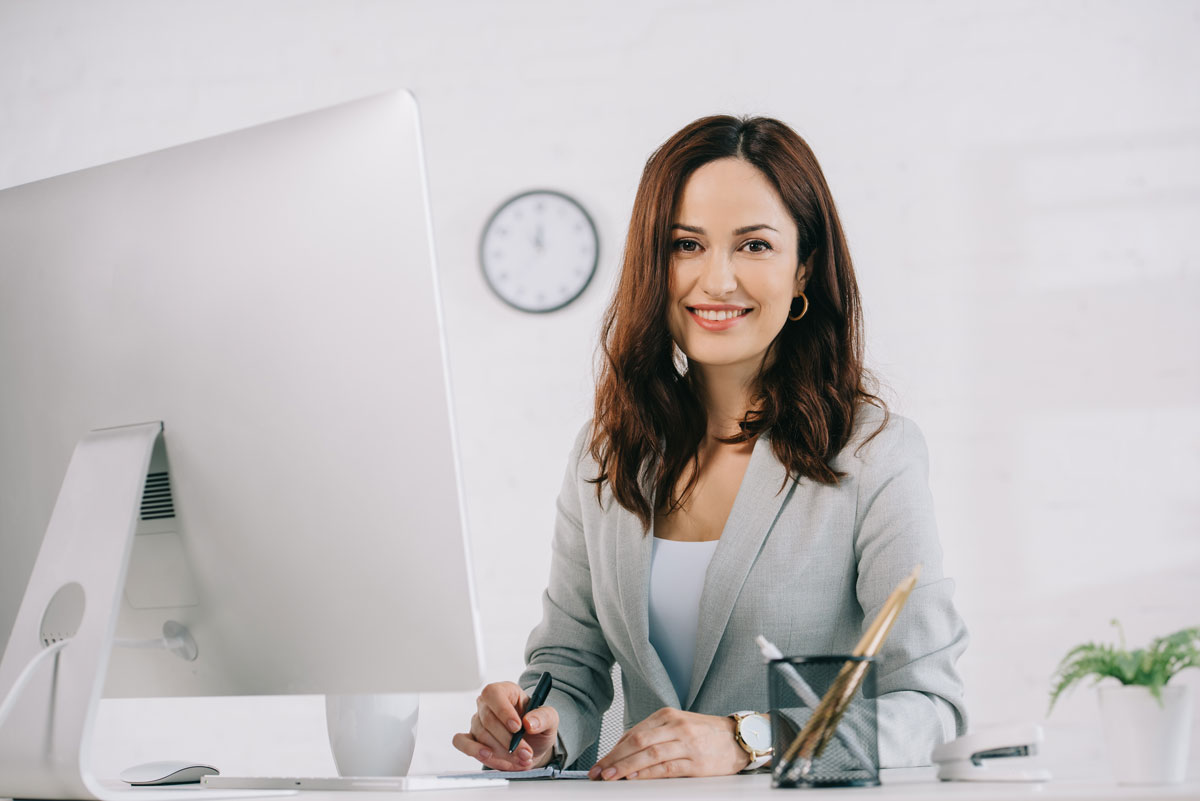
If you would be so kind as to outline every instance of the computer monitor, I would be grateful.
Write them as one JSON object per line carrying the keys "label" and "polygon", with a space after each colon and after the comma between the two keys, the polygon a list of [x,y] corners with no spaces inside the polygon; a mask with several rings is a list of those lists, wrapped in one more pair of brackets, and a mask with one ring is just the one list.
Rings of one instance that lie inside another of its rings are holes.
{"label": "computer monitor", "polygon": [[[86,770],[87,744],[100,697],[461,691],[479,687],[484,671],[470,565],[417,105],[403,89],[0,192],[0,583],[26,591],[3,594],[0,627],[14,620],[0,664],[0,700],[42,650],[65,638],[65,646],[33,671],[0,729],[0,796],[99,798],[107,793]],[[177,650],[112,648],[113,639],[153,640],[169,621],[182,627]]]}

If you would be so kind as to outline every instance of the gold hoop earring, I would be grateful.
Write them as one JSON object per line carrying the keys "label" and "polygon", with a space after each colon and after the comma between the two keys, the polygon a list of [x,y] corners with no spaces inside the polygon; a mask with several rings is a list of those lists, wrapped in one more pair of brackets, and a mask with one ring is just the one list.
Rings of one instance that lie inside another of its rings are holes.
{"label": "gold hoop earring", "polygon": [[804,303],[803,308],[799,315],[793,316],[790,313],[787,318],[792,321],[798,321],[807,313],[809,306],[808,300],[805,294],[802,291],[797,297],[798,299],[802,299]]}

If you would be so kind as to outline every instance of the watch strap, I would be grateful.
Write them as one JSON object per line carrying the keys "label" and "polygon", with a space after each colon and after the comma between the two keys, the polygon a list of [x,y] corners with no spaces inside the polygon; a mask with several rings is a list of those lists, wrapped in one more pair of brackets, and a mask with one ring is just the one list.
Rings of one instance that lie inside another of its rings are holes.
{"label": "watch strap", "polygon": [[772,759],[772,753],[767,753],[751,761],[740,773],[748,773],[755,772],[764,766],[770,763]]}

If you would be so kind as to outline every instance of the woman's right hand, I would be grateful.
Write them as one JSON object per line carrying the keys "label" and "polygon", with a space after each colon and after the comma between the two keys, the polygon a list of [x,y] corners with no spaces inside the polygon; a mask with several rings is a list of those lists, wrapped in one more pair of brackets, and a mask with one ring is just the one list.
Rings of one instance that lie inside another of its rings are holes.
{"label": "woman's right hand", "polygon": [[[544,705],[525,715],[529,697],[517,684],[510,682],[497,682],[485,686],[477,700],[477,713],[471,718],[470,733],[456,733],[452,740],[454,747],[494,769],[512,771],[544,766],[549,762],[557,739],[558,715],[554,708]],[[525,734],[515,751],[511,755],[507,750],[513,734],[524,724]]]}

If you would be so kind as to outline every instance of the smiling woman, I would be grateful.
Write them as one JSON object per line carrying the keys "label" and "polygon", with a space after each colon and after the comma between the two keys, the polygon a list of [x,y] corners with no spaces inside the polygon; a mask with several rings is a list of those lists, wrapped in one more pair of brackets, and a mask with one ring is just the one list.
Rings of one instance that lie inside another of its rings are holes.
{"label": "smiling woman", "polygon": [[[674,240],[670,278],[669,326],[675,341],[691,360],[713,365],[742,364],[742,370],[757,373],[767,349],[781,328],[794,297],[803,291],[806,271],[800,269],[795,250],[796,226],[791,222],[776,194],[760,171],[738,158],[716,160],[698,170],[688,182],[678,215],[686,219],[725,219],[732,214],[755,215],[763,212],[781,218],[776,227],[760,224],[707,234],[704,227],[674,223],[671,230],[692,232],[693,236]],[[703,332],[731,331],[723,337],[697,336]]]}
{"label": "smiling woman", "polygon": [[[696,369],[710,375],[719,368],[729,378],[748,386],[763,367],[770,346],[783,327],[794,299],[803,293],[808,267],[799,264],[796,248],[797,228],[765,174],[740,158],[722,158],[698,168],[687,183],[676,215],[681,219],[713,222],[711,235],[704,226],[672,223],[672,232],[685,231],[692,235],[674,239],[670,266],[668,324],[672,337]],[[772,220],[773,225],[760,223],[729,230],[723,222],[741,217]]]}
{"label": "smiling woman", "polygon": [[[934,746],[966,730],[963,690],[955,665],[968,636],[952,602],[954,583],[943,575],[923,437],[915,424],[887,408],[865,385],[859,296],[849,253],[829,189],[810,149],[792,129],[771,118],[715,116],[697,120],[670,138],[648,159],[635,200],[620,279],[602,327],[603,357],[592,420],[581,429],[571,452],[560,495],[543,619],[529,637],[520,681],[489,684],[481,693],[469,732],[455,735],[454,745],[494,769],[525,768],[558,760],[605,780],[726,774],[759,768],[770,759],[767,684],[754,637],[761,634],[791,655],[848,654],[895,586],[919,564],[923,583],[912,592],[878,659],[879,760],[883,767],[927,764]],[[594,766],[587,757],[613,693],[610,669],[615,660],[622,669],[626,733]],[[529,691],[545,670],[555,684],[542,707],[529,710]],[[511,755],[505,743],[523,725],[525,739]]]}
{"label": "smiling woman", "polygon": [[[847,443],[861,402],[872,402],[886,413],[883,402],[865,387],[860,301],[854,270],[831,193],[813,153],[796,133],[776,119],[717,117],[698,119],[661,146],[647,163],[635,203],[620,282],[604,323],[602,338],[606,359],[597,391],[596,422],[589,446],[616,498],[647,524],[655,511],[641,488],[643,466],[654,464],[652,487],[664,508],[677,508],[695,487],[707,437],[746,442],[770,428],[774,453],[793,475],[832,485],[838,478],[828,463]],[[689,359],[686,371],[675,369],[675,346]],[[729,390],[712,397],[713,386]]]}

